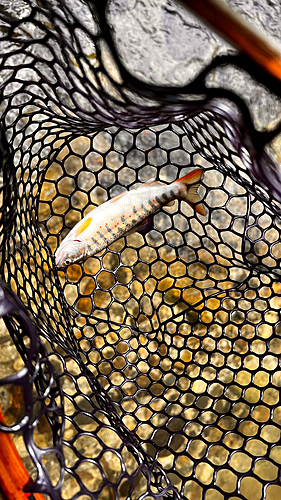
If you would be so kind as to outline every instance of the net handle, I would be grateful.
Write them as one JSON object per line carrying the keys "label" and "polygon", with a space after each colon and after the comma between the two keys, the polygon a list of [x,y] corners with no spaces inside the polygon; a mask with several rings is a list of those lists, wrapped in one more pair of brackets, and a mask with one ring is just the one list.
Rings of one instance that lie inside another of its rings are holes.
{"label": "net handle", "polygon": [[[26,469],[18,452],[10,434],[7,434],[0,431],[0,486],[5,496],[5,500],[26,500],[31,495],[23,490],[27,489],[33,483],[32,479]],[[1,405],[0,408],[0,422],[3,426],[7,427]],[[45,497],[39,493],[34,494],[35,500],[45,500]]]}
{"label": "net handle", "polygon": [[281,81],[281,46],[270,37],[258,30],[254,25],[247,21],[224,2],[220,0],[177,0],[196,14],[206,23],[206,22],[240,51],[250,57],[256,63],[271,75]]}

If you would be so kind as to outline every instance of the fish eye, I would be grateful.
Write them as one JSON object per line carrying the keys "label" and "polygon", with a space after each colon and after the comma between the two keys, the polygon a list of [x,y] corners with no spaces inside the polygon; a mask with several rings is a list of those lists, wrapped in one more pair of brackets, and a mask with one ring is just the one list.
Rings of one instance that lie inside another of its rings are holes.
{"label": "fish eye", "polygon": [[68,265],[70,265],[72,262],[73,261],[69,258],[65,260],[65,264]]}

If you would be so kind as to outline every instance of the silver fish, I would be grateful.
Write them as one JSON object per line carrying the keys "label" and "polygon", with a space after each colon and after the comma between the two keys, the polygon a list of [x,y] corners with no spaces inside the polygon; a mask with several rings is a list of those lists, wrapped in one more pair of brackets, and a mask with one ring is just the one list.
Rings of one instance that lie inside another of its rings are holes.
{"label": "silver fish", "polygon": [[145,183],[136,189],[122,193],[97,207],[73,227],[56,251],[55,260],[57,267],[62,268],[96,254],[120,238],[133,232],[142,231],[148,223],[148,219],[166,205],[170,204],[176,199],[183,200],[190,204],[198,214],[205,215],[205,210],[203,205],[199,203],[200,199],[198,193],[199,181],[203,174],[203,169],[197,169],[170,184],[164,185],[157,181]]}

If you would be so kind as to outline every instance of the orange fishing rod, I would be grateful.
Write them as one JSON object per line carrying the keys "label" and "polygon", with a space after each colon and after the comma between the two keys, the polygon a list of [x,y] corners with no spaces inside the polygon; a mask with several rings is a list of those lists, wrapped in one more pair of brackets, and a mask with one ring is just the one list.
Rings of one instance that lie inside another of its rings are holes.
{"label": "orange fishing rod", "polygon": [[[10,434],[5,433],[0,431],[0,487],[4,493],[5,500],[28,500],[29,494],[24,492],[23,488],[33,483],[33,481],[26,469],[20,457]],[[0,423],[6,425],[4,416],[0,405]],[[36,500],[45,500],[45,497],[41,494],[36,493],[34,496]]]}
{"label": "orange fishing rod", "polygon": [[272,38],[258,29],[230,7],[223,0],[178,0],[191,10],[205,22],[208,24],[233,45],[242,53],[246,54],[248,57],[271,75],[281,81],[281,46],[275,42]]}

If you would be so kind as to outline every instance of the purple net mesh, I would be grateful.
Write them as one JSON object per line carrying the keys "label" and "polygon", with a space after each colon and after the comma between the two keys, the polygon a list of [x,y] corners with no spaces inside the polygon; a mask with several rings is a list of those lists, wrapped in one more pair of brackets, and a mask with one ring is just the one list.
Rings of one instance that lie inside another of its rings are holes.
{"label": "purple net mesh", "polygon": [[[22,434],[30,459],[29,466],[35,481],[28,491],[44,493],[53,499],[148,500],[166,498],[197,500],[269,500],[280,497],[280,452],[281,408],[279,400],[281,339],[280,314],[280,211],[277,169],[264,153],[258,159],[250,140],[243,130],[243,122],[226,106],[211,98],[190,102],[181,97],[148,98],[125,85],[103,36],[99,4],[83,4],[82,18],[91,20],[85,28],[74,8],[62,2],[27,2],[23,16],[11,18],[1,14],[0,52],[2,185],[1,190],[1,277],[4,283],[0,287],[0,313],[25,364],[16,374],[0,379],[1,386],[18,386],[23,402],[22,411],[10,426],[0,425],[0,431]],[[55,269],[53,254],[64,237],[81,218],[104,201],[153,177],[167,184],[191,171],[198,164],[205,170],[199,192],[207,215],[198,215],[182,201],[155,214],[152,229],[144,236],[138,233],[122,238],[101,253],[63,271]]]}

